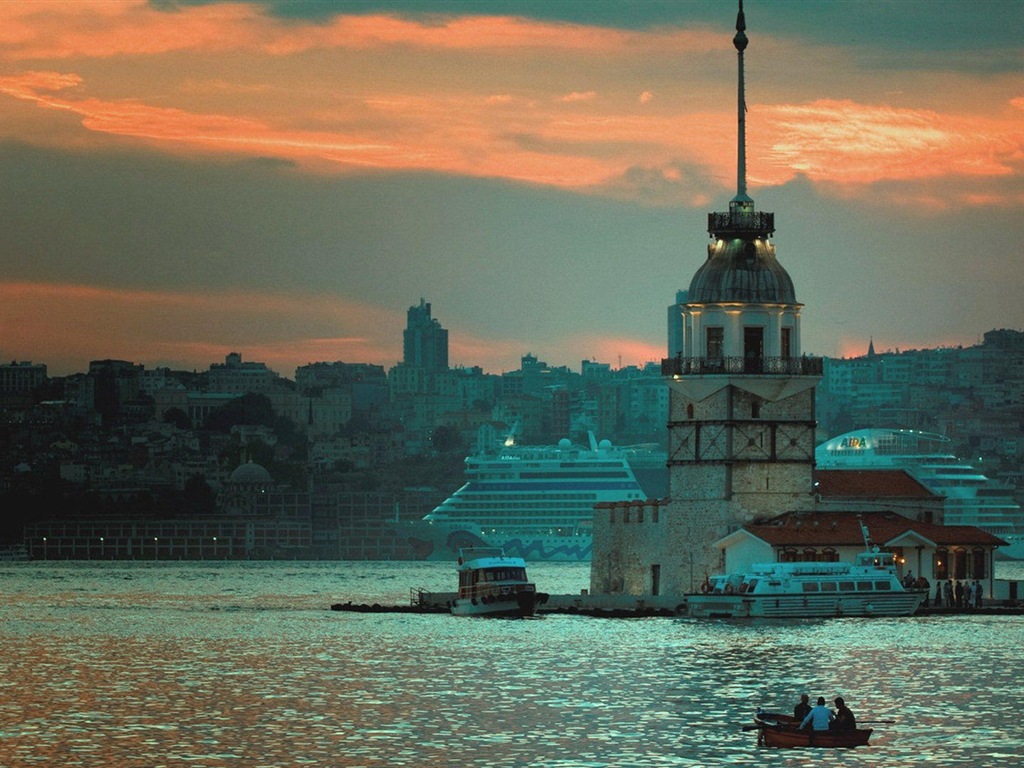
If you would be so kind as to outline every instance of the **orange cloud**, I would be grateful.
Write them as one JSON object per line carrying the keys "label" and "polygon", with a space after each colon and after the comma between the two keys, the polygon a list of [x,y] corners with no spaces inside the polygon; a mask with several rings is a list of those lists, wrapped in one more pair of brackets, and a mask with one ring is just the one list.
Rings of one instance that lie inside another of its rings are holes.
{"label": "orange cloud", "polygon": [[[693,200],[692,184],[672,172],[679,165],[701,166],[701,178],[729,191],[736,163],[733,70],[709,63],[709,51],[730,62],[728,33],[695,28],[623,30],[504,16],[436,16],[426,20],[384,15],[337,15],[321,23],[279,19],[252,3],[185,5],[166,12],[146,1],[0,2],[0,60],[31,63],[32,70],[0,76],[0,124],[5,136],[64,147],[135,139],[166,152],[203,152],[278,158],[315,172],[343,172],[353,169],[417,170],[506,179],[609,195],[645,195],[643,188],[620,184],[635,169],[662,176],[660,200]],[[914,74],[918,94],[935,93],[933,106],[906,108],[839,98],[802,103],[792,98],[792,84],[764,79],[748,117],[748,169],[752,186],[782,184],[800,175],[848,195],[876,194],[868,187],[882,180],[922,184],[893,203],[936,206],[988,204],[1018,205],[1019,196],[991,189],[923,188],[932,179],[996,179],[1018,173],[1024,144],[1019,114],[1024,98],[1006,95],[1014,83],[996,77],[958,101],[949,96],[971,83],[941,74]],[[758,48],[785,72],[815,51],[765,36]],[[900,94],[910,75],[887,74],[888,94]],[[864,73],[849,89],[855,92],[878,73]],[[18,102],[53,111],[29,116]],[[855,61],[848,60],[852,81],[859,76]],[[829,49],[830,62],[845,54]]]}
{"label": "orange cloud", "polygon": [[281,57],[317,49],[365,49],[401,46],[456,50],[484,50],[492,52],[523,50],[549,50],[604,53],[653,48],[697,51],[720,50],[726,35],[694,30],[661,31],[654,33],[539,21],[510,16],[432,16],[428,22],[381,14],[344,16],[343,11],[326,23],[282,21],[269,16],[253,4],[225,3],[177,7],[171,12],[162,11],[143,0],[77,0],[73,3],[54,3],[49,0],[21,0],[17,3],[0,3],[0,45],[3,59],[13,60],[155,54],[186,50],[221,51],[236,49],[258,50]]}
{"label": "orange cloud", "polygon": [[1007,122],[984,116],[955,116],[922,109],[901,109],[842,101],[821,100],[807,105],[783,105],[756,109],[767,131],[756,143],[764,148],[769,164],[764,173],[771,183],[781,183],[799,173],[813,180],[836,184],[868,184],[883,180],[925,179],[941,176],[1004,176],[1012,173],[1011,159],[1024,153],[1024,130],[1019,121]]}

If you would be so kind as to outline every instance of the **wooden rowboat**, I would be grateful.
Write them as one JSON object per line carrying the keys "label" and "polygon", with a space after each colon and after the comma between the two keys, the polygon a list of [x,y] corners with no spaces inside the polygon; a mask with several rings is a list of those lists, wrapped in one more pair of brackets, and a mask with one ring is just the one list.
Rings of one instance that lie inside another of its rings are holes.
{"label": "wooden rowboat", "polygon": [[804,747],[837,748],[849,748],[867,745],[873,729],[858,729],[846,731],[815,731],[811,728],[799,729],[800,722],[790,715],[762,712],[755,716],[755,727],[759,732],[758,743],[768,747],[781,748]]}

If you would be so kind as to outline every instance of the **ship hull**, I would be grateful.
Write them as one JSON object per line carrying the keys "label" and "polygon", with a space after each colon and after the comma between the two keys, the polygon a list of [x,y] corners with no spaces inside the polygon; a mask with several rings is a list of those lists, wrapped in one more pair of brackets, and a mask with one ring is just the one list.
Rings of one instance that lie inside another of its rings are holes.
{"label": "ship hull", "polygon": [[484,531],[476,524],[447,521],[416,521],[400,526],[399,534],[408,541],[417,559],[421,560],[449,562],[457,557],[460,549],[468,547],[497,547],[509,554],[533,562],[590,562],[592,553],[592,536],[586,533],[569,536],[542,536],[521,532]]}

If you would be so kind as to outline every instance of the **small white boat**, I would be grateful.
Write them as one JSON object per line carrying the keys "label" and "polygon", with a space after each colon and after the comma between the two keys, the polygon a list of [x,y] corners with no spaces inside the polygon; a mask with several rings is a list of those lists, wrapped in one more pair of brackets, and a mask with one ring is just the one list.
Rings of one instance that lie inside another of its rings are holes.
{"label": "small white boat", "polygon": [[459,578],[458,596],[451,603],[450,610],[453,615],[468,616],[532,616],[538,602],[546,602],[546,595],[537,593],[535,585],[527,580],[525,560],[520,557],[506,556],[500,548],[484,547],[460,548],[457,571]]}
{"label": "small white boat", "polygon": [[895,554],[873,547],[857,555],[855,563],[807,561],[753,564],[743,573],[714,576],[707,581],[701,593],[687,596],[686,615],[701,618],[748,618],[759,617],[780,618],[892,616],[906,616],[914,613],[928,594],[925,590],[907,590],[896,573]]}

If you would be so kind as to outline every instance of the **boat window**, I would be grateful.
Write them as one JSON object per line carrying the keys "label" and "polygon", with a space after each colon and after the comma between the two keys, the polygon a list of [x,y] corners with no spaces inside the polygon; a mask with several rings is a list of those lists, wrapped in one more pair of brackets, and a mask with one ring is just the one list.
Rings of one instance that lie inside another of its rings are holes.
{"label": "boat window", "polygon": [[759,580],[755,578],[756,579],[751,579],[748,584],[747,592],[753,592],[758,583]]}
{"label": "boat window", "polygon": [[846,592],[850,592],[854,591],[854,583],[851,581],[839,581],[839,591]]}
{"label": "boat window", "polygon": [[888,581],[875,581],[875,590],[891,590],[891,583]]}
{"label": "boat window", "polygon": [[837,586],[836,582],[823,582],[821,585],[821,590],[824,592],[833,592],[837,591]]}
{"label": "boat window", "polygon": [[869,581],[857,581],[857,591],[873,591],[873,583]]}
{"label": "boat window", "polygon": [[819,592],[819,584],[816,582],[804,582],[802,585],[803,592]]}

